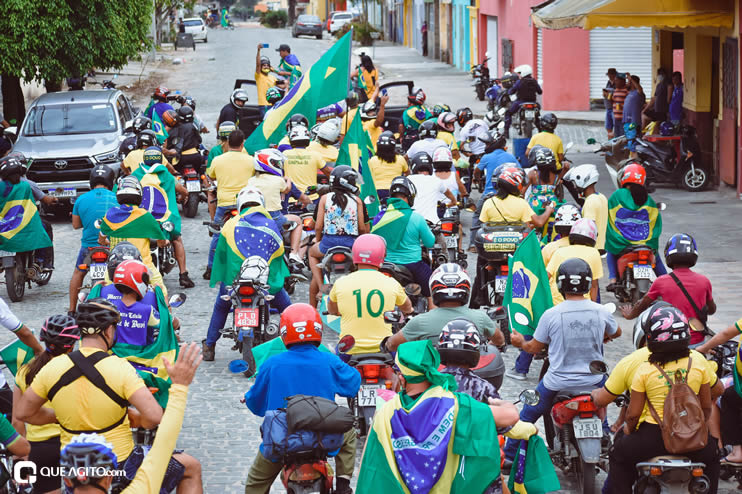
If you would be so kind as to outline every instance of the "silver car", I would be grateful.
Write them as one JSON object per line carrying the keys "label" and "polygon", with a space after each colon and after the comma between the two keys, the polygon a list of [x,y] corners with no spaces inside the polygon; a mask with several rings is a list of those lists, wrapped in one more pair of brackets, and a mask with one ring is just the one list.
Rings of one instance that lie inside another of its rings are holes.
{"label": "silver car", "polygon": [[21,152],[32,161],[26,176],[37,183],[44,192],[70,202],[89,189],[89,177],[91,169],[98,164],[109,165],[118,175],[122,160],[119,149],[121,143],[127,136],[127,130],[131,127],[135,112],[126,96],[120,90],[85,90],[49,93],[41,96],[33,102],[25,118],[13,150]]}

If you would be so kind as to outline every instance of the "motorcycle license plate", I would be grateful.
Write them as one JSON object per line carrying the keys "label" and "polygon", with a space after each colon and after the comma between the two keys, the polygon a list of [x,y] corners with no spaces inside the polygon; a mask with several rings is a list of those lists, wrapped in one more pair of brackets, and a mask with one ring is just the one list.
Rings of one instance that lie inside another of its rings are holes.
{"label": "motorcycle license plate", "polygon": [[197,180],[186,181],[186,188],[188,192],[200,192],[201,190],[201,185],[199,181]]}
{"label": "motorcycle license plate", "polygon": [[514,252],[517,246],[523,238],[521,234],[517,232],[491,232],[483,235],[484,244],[483,242],[483,247],[486,252]]}
{"label": "motorcycle license plate", "polygon": [[236,308],[234,312],[235,326],[238,328],[251,328],[258,327],[259,323],[259,310],[256,308]]}
{"label": "motorcycle license plate", "polygon": [[456,249],[458,246],[458,235],[454,235],[452,236],[446,237],[446,247],[450,249]]}
{"label": "motorcycle license plate", "polygon": [[48,195],[54,197],[60,198],[71,197],[75,197],[76,193],[76,188],[60,188],[62,187],[54,189],[48,189]]}
{"label": "motorcycle license plate", "polygon": [[507,276],[497,276],[495,280],[495,289],[496,293],[504,293],[506,289],[507,281]]}
{"label": "motorcycle license plate", "polygon": [[107,264],[103,263],[95,263],[90,265],[89,273],[92,280],[96,281],[103,280],[105,277],[107,269]]}
{"label": "motorcycle license plate", "polygon": [[574,434],[576,439],[589,438],[601,438],[603,434],[602,429],[602,421],[598,418],[593,418],[585,419],[575,418],[573,422]]}
{"label": "motorcycle license plate", "polygon": [[645,279],[654,280],[656,277],[654,271],[650,265],[634,265],[633,270],[633,274],[635,279]]}
{"label": "motorcycle license plate", "polygon": [[535,111],[531,110],[526,110],[525,113],[525,118],[531,120],[535,118]]}
{"label": "motorcycle license plate", "polygon": [[363,407],[376,406],[376,401],[377,391],[382,389],[382,385],[374,385],[366,384],[361,386],[359,392],[357,396],[359,406]]}
{"label": "motorcycle license plate", "polygon": [[0,257],[14,257],[16,253],[12,252],[4,251],[0,250]]}

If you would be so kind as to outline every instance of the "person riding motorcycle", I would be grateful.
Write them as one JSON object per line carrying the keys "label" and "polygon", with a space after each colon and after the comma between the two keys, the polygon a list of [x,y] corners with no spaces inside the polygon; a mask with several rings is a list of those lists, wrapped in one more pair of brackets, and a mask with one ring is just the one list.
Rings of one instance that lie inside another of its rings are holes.
{"label": "person riding motorcycle", "polygon": [[[202,141],[200,133],[193,125],[194,117],[193,110],[187,106],[183,106],[177,110],[177,124],[168,130],[168,137],[162,149],[163,154],[172,160],[174,167],[178,174],[182,175],[185,167],[191,167],[195,169],[199,175],[202,173],[203,158],[199,151],[199,146]],[[167,122],[164,122],[166,126],[170,127]]]}
{"label": "person riding motorcycle", "polygon": [[562,141],[559,137],[554,134],[558,121],[557,116],[551,112],[541,115],[540,120],[540,132],[531,137],[526,150],[526,155],[528,155],[531,149],[536,146],[542,146],[550,149],[556,158],[557,162],[557,170],[561,170],[563,164],[565,164],[564,149]]}
{"label": "person riding motorcycle", "polygon": [[[284,152],[292,147],[290,143],[289,136],[293,128],[298,125],[304,126],[305,128],[309,129],[309,123],[307,117],[300,113],[296,113],[291,116],[285,125],[286,129],[286,134],[282,137],[277,146],[277,149],[282,152]],[[317,123],[321,123],[318,118]],[[324,122],[325,120],[321,121]]]}
{"label": "person riding motorcycle", "polygon": [[248,100],[248,95],[247,91],[241,88],[236,88],[230,96],[230,102],[225,105],[221,110],[215,126],[215,128],[219,129],[223,123],[232,122],[237,128],[239,125],[240,109],[244,107]]}
{"label": "person riding motorcycle", "polygon": [[391,131],[383,131],[376,142],[376,154],[368,161],[368,165],[371,172],[378,196],[380,201],[385,201],[389,196],[389,190],[392,181],[395,177],[403,175],[407,173],[409,169],[407,162],[404,156],[396,153],[396,141]]}
{"label": "person riding motorcycle", "polygon": [[517,94],[517,99],[510,105],[505,114],[505,126],[504,135],[509,139],[509,130],[512,120],[512,115],[518,111],[523,103],[528,102],[535,102],[537,98],[537,94],[542,94],[542,89],[539,84],[532,76],[533,71],[531,65],[523,65],[516,68],[514,71],[520,74],[520,78],[508,91],[508,95]]}
{"label": "person riding motorcycle", "polygon": [[428,156],[432,156],[437,148],[443,147],[447,147],[446,142],[437,138],[438,131],[436,122],[429,120],[420,124],[418,128],[418,135],[419,139],[410,146],[406,153],[408,160],[412,160],[415,155],[425,152]]}
{"label": "person riding motorcycle", "polygon": [[598,227],[598,238],[596,245],[601,254],[605,252],[606,232],[608,220],[608,198],[596,190],[597,185],[599,178],[599,174],[596,166],[591,164],[585,164],[572,168],[565,174],[563,178],[565,185],[578,202],[582,205],[582,212],[583,217],[593,219]]}
{"label": "person riding motorcycle", "polygon": [[149,147],[154,146],[159,146],[155,132],[149,129],[144,129],[136,136],[136,148],[131,151],[124,159],[121,166],[122,170],[125,175],[129,175],[141,165],[143,158],[144,150]]}
{"label": "person riding motorcycle", "polygon": [[542,249],[542,257],[544,261],[544,266],[548,265],[551,258],[556,251],[562,247],[570,245],[569,238],[570,232],[573,225],[582,218],[581,214],[578,208],[571,204],[563,204],[557,210],[555,214],[554,229],[559,238],[548,243]]}
{"label": "person riding motorcycle", "polygon": [[409,131],[416,131],[423,122],[430,118],[430,112],[424,105],[426,98],[425,92],[419,87],[413,87],[407,98],[408,102],[408,106],[402,116],[402,120],[399,125],[399,134],[402,135]]}
{"label": "person riding motorcycle", "polygon": [[439,198],[442,195],[447,201],[446,206],[451,207],[457,204],[456,196],[449,189],[444,181],[435,175],[431,156],[422,151],[412,157],[410,164],[411,175],[406,178],[415,186],[417,200],[412,207],[418,213],[424,217],[424,219],[434,225],[439,222],[438,206]]}
{"label": "person riding motorcycle", "polygon": [[593,278],[588,298],[596,302],[600,302],[599,287],[599,279],[603,276],[602,261],[600,254],[595,247],[597,235],[597,227],[592,219],[581,218],[571,227],[569,235],[569,245],[562,247],[554,252],[549,262],[546,266],[546,270],[549,277],[554,306],[561,303],[563,299],[556,283],[558,268],[565,260],[572,258],[582,259],[590,266]]}
{"label": "person riding motorcycle", "polygon": [[[553,152],[548,148],[538,145],[533,148],[528,156],[530,165],[536,167],[528,174],[528,184],[530,184],[530,194],[526,199],[531,207],[539,215],[545,210],[545,206],[550,203],[554,203],[558,206],[563,202],[559,192],[561,179],[566,170],[558,171],[556,158]],[[553,218],[545,224],[542,233],[542,242],[547,242],[553,239]]]}
{"label": "person riding motorcycle", "polygon": [[[305,126],[299,125],[294,125],[289,132],[289,139],[291,147],[283,152],[286,159],[284,171],[286,176],[293,182],[300,192],[305,192],[309,187],[317,185],[317,177],[318,171],[329,176],[332,171],[332,167],[326,163],[319,153],[308,148],[310,142],[310,138],[308,130]],[[315,201],[319,196],[315,193],[308,196]]]}
{"label": "person riding motorcycle", "polygon": [[333,166],[337,159],[339,151],[336,145],[340,136],[340,127],[337,119],[332,119],[320,124],[317,130],[316,140],[312,141],[306,149],[317,152],[328,165]]}
{"label": "person riding motorcycle", "polygon": [[378,353],[382,341],[391,334],[391,326],[385,323],[383,313],[399,307],[402,312],[408,314],[412,312],[412,305],[403,288],[396,280],[379,272],[379,268],[383,264],[386,252],[386,243],[382,237],[374,234],[363,234],[356,239],[352,248],[352,257],[357,270],[337,280],[330,291],[327,307],[330,314],[340,316],[341,337],[349,334],[355,338],[355,346],[348,351],[349,354]]}
{"label": "person riding motorcycle", "polygon": [[537,228],[543,227],[555,209],[554,203],[547,204],[542,213],[538,215],[532,210],[530,205],[521,197],[524,179],[522,170],[515,167],[505,167],[496,178],[497,188],[497,194],[493,197],[488,198],[484,203],[479,218],[481,223],[496,222],[518,222],[527,223]]}
{"label": "person riding motorcycle", "polygon": [[119,152],[125,158],[134,150],[140,148],[137,142],[139,134],[143,131],[152,129],[152,120],[142,115],[139,115],[133,120],[131,128],[134,134],[123,140],[119,148]]}
{"label": "person riding motorcycle", "polygon": [[151,101],[155,103],[150,105],[144,112],[144,117],[151,119],[154,119],[153,114],[156,114],[162,121],[163,114],[169,110],[174,110],[174,108],[167,102],[170,91],[167,87],[161,85],[154,89]]}
{"label": "person riding motorcycle", "polygon": [[[318,351],[322,338],[322,320],[317,310],[306,304],[297,303],[290,306],[282,312],[280,321],[281,339],[288,351],[269,357],[261,366],[255,382],[244,396],[244,403],[253,414],[263,417],[269,411],[286,407],[286,397],[300,395],[316,396],[334,401],[337,395],[354,399],[361,385],[360,374],[334,354]],[[337,477],[334,492],[341,494],[351,494],[350,481],[354,470],[356,447],[356,433],[354,427],[344,434],[343,444],[336,458]],[[249,471],[245,487],[246,492],[267,492],[283,467],[283,462],[272,462],[263,456],[262,443]]]}
{"label": "person riding motorcycle", "polygon": [[456,115],[449,110],[447,110],[439,114],[436,121],[438,132],[437,138],[445,142],[451,151],[453,158],[457,161],[460,157],[459,148],[458,143],[454,135],[456,119]]}
{"label": "person riding motorcycle", "polygon": [[121,343],[129,345],[144,346],[151,345],[156,339],[156,334],[159,330],[160,320],[157,308],[142,301],[149,291],[149,273],[146,267],[141,261],[133,260],[128,260],[119,264],[114,273],[113,284],[122,297],[114,302],[121,319],[117,325],[116,340],[116,346]]}

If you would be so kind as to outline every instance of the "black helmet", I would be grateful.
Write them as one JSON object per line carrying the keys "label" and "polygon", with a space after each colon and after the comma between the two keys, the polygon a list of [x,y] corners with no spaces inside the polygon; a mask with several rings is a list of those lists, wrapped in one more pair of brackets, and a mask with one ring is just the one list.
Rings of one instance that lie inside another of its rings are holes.
{"label": "black helmet", "polygon": [[57,356],[62,354],[73,348],[75,344],[80,338],[80,330],[75,320],[72,316],[65,314],[57,314],[47,318],[42,325],[40,333],[40,341],[44,343],[48,352],[53,356]]}
{"label": "black helmet", "polygon": [[529,157],[529,162],[532,161],[535,166],[540,170],[545,170],[555,172],[556,170],[556,158],[552,150],[542,146],[532,148]]}
{"label": "black helmet", "polygon": [[143,131],[148,129],[152,129],[152,120],[146,116],[140,115],[133,120],[132,126],[134,131],[137,135]]}
{"label": "black helmet", "polygon": [[634,324],[632,338],[635,348],[639,349],[646,346],[646,334],[650,332],[649,315],[656,309],[662,307],[672,307],[672,304],[659,300],[655,302],[648,308],[643,311],[636,320]]}
{"label": "black helmet", "polygon": [[359,97],[357,92],[353,91],[349,91],[345,100],[348,109],[356,108],[358,106],[359,102]]}
{"label": "black helmet", "polygon": [[82,336],[98,334],[102,332],[110,326],[120,323],[120,314],[116,307],[110,302],[104,298],[95,298],[86,301],[78,305],[75,317],[79,329]]}
{"label": "black helmet", "polygon": [[418,134],[420,139],[431,138],[436,138],[438,133],[437,123],[433,120],[427,120],[419,125]]}
{"label": "black helmet", "polygon": [[650,352],[667,353],[673,353],[687,348],[690,340],[690,328],[686,316],[678,309],[672,306],[660,306],[655,308],[653,307],[647,319],[645,333],[648,347]]}
{"label": "black helmet", "polygon": [[416,193],[416,189],[413,183],[406,177],[402,176],[398,176],[393,179],[390,185],[389,192],[389,196],[392,197],[396,194],[400,194],[406,197],[410,206],[413,206]]}
{"label": "black helmet", "polygon": [[286,132],[290,131],[295,125],[302,125],[308,128],[309,124],[307,117],[299,113],[295,113],[297,114],[292,115],[286,123]]}
{"label": "black helmet", "polygon": [[411,173],[416,174],[421,173],[426,171],[430,174],[434,173],[433,172],[432,158],[425,152],[419,152],[412,157],[410,164]]}
{"label": "black helmet", "polygon": [[22,175],[26,172],[22,162],[18,158],[10,156],[6,156],[0,160],[0,178],[8,181],[14,184],[18,184]]}
{"label": "black helmet", "polygon": [[439,307],[442,302],[456,302],[462,305],[468,303],[471,290],[471,279],[463,268],[455,263],[446,263],[439,266],[431,275],[429,281],[429,285],[434,304]]}
{"label": "black helmet", "polygon": [[142,188],[140,182],[136,177],[130,175],[121,178],[118,183],[118,186],[116,194],[117,200],[119,204],[126,204],[136,206],[140,206],[142,199]]}
{"label": "black helmet", "polygon": [[331,173],[329,180],[330,186],[334,189],[338,189],[353,194],[358,194],[359,190],[357,183],[359,178],[358,173],[349,166],[345,165],[341,165],[336,167],[335,167]]}
{"label": "black helmet", "polygon": [[667,241],[664,252],[666,263],[670,268],[674,268],[676,264],[680,264],[691,267],[696,264],[698,257],[697,245],[693,237],[684,233],[675,234]]}
{"label": "black helmet", "polygon": [[383,131],[380,135],[377,141],[377,151],[388,152],[394,152],[396,147],[396,142],[393,133],[390,131]]}
{"label": "black helmet", "polygon": [[562,295],[567,294],[585,294],[589,292],[592,284],[592,273],[590,267],[586,261],[578,258],[571,258],[562,262],[559,267],[557,273],[556,283],[558,290]]}
{"label": "black helmet", "polygon": [[127,260],[133,260],[142,261],[141,253],[137,247],[127,241],[121,241],[114,246],[111,250],[107,262],[107,268],[110,280],[113,280],[115,271],[119,264]]}
{"label": "black helmet", "polygon": [[456,120],[462,128],[468,121],[473,120],[473,113],[471,109],[467,107],[457,110],[456,115]]}
{"label": "black helmet", "polygon": [[485,144],[485,154],[490,153],[497,149],[502,149],[505,147],[507,140],[501,133],[495,130],[490,130],[485,134],[477,138]]}
{"label": "black helmet", "polygon": [[191,96],[184,96],[179,99],[180,104],[184,106],[188,106],[189,107],[195,112],[196,106],[196,99]]}
{"label": "black helmet", "polygon": [[194,114],[193,109],[188,106],[181,106],[177,111],[177,117],[179,122],[184,123],[192,123],[194,119]]}
{"label": "black helmet", "polygon": [[146,148],[152,146],[158,145],[157,137],[154,131],[150,129],[141,131],[137,136],[136,143],[137,148]]}
{"label": "black helmet", "polygon": [[90,188],[92,189],[99,185],[104,185],[107,189],[112,190],[115,178],[115,173],[108,165],[98,164],[91,171],[89,180]]}
{"label": "black helmet", "polygon": [[481,336],[475,324],[468,319],[460,318],[448,322],[441,330],[437,347],[441,360],[443,364],[452,364],[465,365],[469,367],[476,367],[480,358],[480,351],[482,344]]}
{"label": "black helmet", "polygon": [[557,127],[558,121],[557,116],[553,113],[549,112],[541,115],[540,120],[540,126],[542,131],[554,132],[555,128]]}

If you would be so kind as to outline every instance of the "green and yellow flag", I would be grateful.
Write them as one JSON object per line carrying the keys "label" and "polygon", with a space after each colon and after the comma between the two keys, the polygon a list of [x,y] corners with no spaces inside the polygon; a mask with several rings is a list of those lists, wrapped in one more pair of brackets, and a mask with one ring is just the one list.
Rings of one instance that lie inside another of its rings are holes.
{"label": "green and yellow flag", "polygon": [[371,196],[371,202],[367,206],[368,213],[371,218],[375,217],[379,211],[379,200],[371,171],[368,165],[368,160],[374,153],[374,149],[373,144],[367,131],[363,129],[360,113],[357,111],[344,138],[337,159],[337,165],[346,165],[350,166],[355,170],[361,173],[363,181],[360,188],[360,196],[364,201]]}
{"label": "green and yellow flag", "polygon": [[608,204],[609,215],[606,236],[606,250],[615,255],[620,254],[624,249],[633,245],[646,245],[653,249],[657,250],[662,227],[662,219],[657,205],[652,198],[648,196],[646,203],[640,206],[635,203],[629,189],[622,188],[615,191],[609,199]]}
{"label": "green and yellow flag", "polygon": [[379,220],[372,227],[371,232],[381,236],[385,239],[388,249],[394,250],[398,247],[403,237],[412,214],[412,209],[406,201],[400,198],[389,198],[387,201],[387,208]]}
{"label": "green and yellow flag", "polygon": [[152,129],[155,133],[158,141],[161,146],[168,138],[168,133],[165,128],[165,126],[157,112],[153,110],[152,113]]}
{"label": "green and yellow flag", "polygon": [[28,362],[34,357],[33,350],[16,338],[13,342],[0,349],[0,358],[5,365],[14,377],[17,373],[18,369]]}
{"label": "green and yellow flag", "polygon": [[310,128],[315,122],[317,109],[342,100],[346,97],[348,88],[350,61],[351,33],[349,32],[340,39],[313,65],[302,76],[286,94],[282,100],[274,106],[265,119],[249,137],[245,143],[246,150],[251,154],[261,149],[269,147],[278,143],[285,133],[285,123],[294,113],[300,113],[308,117]]}
{"label": "green and yellow flag", "polygon": [[[503,304],[508,309],[510,328],[524,335],[532,335],[542,314],[553,305],[548,276],[541,255],[540,244],[535,231],[532,232],[520,243],[514,254],[509,260],[509,272]],[[528,324],[518,323],[515,318],[516,313],[524,314],[528,320]]]}
{"label": "green and yellow flag", "polygon": [[176,193],[175,189],[176,181],[164,164],[157,164],[147,168],[143,163],[131,174],[140,180],[143,194],[141,208],[151,213],[154,218],[161,223],[168,221],[173,224],[173,229],[168,235],[171,240],[180,235],[181,229],[181,217],[178,208]]}
{"label": "green and yellow flag", "polygon": [[34,200],[31,188],[28,182],[22,181],[17,184],[12,184],[7,181],[0,181],[0,250],[12,252],[23,252],[52,246],[52,242],[44,229]]}
{"label": "green and yellow flag", "polygon": [[129,205],[121,205],[108,210],[101,223],[101,233],[106,236],[117,238],[136,238],[165,239],[164,233],[154,216],[144,209],[140,207],[136,207]]}

